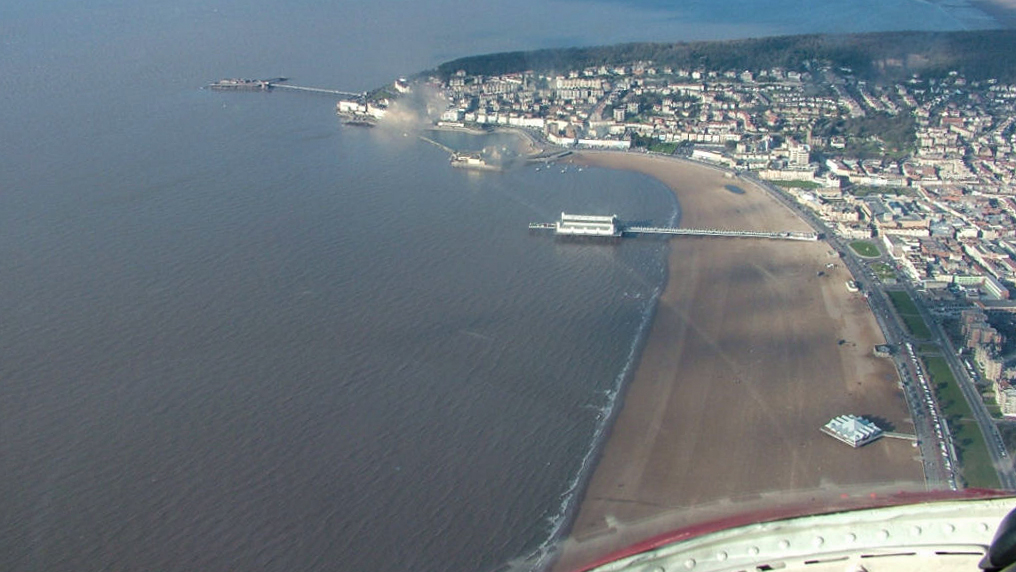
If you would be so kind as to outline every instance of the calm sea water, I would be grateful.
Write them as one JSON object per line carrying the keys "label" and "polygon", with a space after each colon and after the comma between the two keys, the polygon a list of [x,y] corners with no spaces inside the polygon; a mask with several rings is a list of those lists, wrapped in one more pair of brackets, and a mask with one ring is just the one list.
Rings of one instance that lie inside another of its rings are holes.
{"label": "calm sea water", "polygon": [[[620,383],[632,363],[664,278],[665,242],[641,240],[609,245],[563,243],[525,231],[527,222],[552,220],[560,211],[608,213],[665,225],[679,214],[668,190],[644,176],[603,170],[521,167],[496,174],[450,169],[444,153],[406,129],[357,129],[339,125],[328,97],[291,93],[213,93],[198,88],[219,77],[288,75],[303,84],[362,90],[452,57],[497,50],[644,39],[688,39],[802,31],[899,28],[899,17],[938,29],[977,27],[988,20],[972,10],[923,2],[824,3],[806,20],[790,1],[740,11],[744,20],[720,20],[737,3],[575,2],[482,7],[469,3],[346,2],[342,4],[253,2],[96,2],[0,6],[0,134],[0,568],[12,570],[484,570],[531,563],[559,529]],[[442,141],[459,148],[493,147],[510,156],[517,140],[441,134]],[[864,18],[845,18],[842,10],[863,10]]]}

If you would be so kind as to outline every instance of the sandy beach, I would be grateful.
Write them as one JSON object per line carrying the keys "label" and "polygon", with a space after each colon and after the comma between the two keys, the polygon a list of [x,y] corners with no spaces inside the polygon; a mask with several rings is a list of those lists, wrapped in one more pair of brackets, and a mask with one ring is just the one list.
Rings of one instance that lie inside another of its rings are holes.
{"label": "sandy beach", "polygon": [[[812,491],[814,495],[839,494],[843,487],[898,483],[898,488],[922,488],[923,471],[910,441],[886,438],[856,451],[818,431],[834,415],[849,413],[870,416],[892,431],[914,432],[892,363],[872,356],[873,345],[885,341],[863,297],[844,288],[850,276],[827,243],[680,237],[670,240],[669,277],[639,364],[575,517],[571,537],[564,544],[556,570],[571,570],[609,552],[675,528],[701,521],[708,514],[735,514],[739,501],[752,502],[785,491]],[[639,171],[659,179],[674,191],[682,208],[681,226],[778,231],[810,231],[807,225],[763,190],[743,180],[727,178],[718,170],[673,159],[630,153],[582,152],[571,160],[587,165]]]}

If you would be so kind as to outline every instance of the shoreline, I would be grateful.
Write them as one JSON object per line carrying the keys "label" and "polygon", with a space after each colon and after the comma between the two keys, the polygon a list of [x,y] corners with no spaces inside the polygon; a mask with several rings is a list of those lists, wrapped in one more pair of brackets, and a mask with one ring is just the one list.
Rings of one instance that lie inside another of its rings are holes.
{"label": "shoreline", "polygon": [[1016,28],[1016,0],[969,0],[969,3],[975,8],[986,14],[997,22],[1001,27],[1012,29]]}
{"label": "shoreline", "polygon": [[563,495],[564,503],[549,536],[535,551],[533,558],[527,558],[526,562],[533,562],[533,570],[545,570],[551,568],[557,557],[556,548],[570,533],[582,498],[588,486],[590,480],[601,458],[604,446],[609,438],[611,430],[619,413],[623,408],[625,393],[634,376],[654,321],[659,298],[666,287],[665,283],[655,290],[643,315],[643,320],[637,333],[629,347],[628,358],[625,365],[615,378],[614,395],[608,407],[604,408],[606,414],[594,433],[591,445],[587,450],[580,467],[576,473],[571,486]]}
{"label": "shoreline", "polygon": [[[785,245],[764,241],[671,238],[667,276],[629,379],[622,384],[604,436],[596,444],[591,471],[581,476],[579,493],[568,513],[569,537],[563,539],[554,570],[569,570],[628,544],[737,507],[744,501],[744,507],[775,492],[790,498],[807,489],[813,499],[856,485],[868,491],[890,482],[903,489],[923,489],[923,474],[908,444],[884,439],[862,450],[847,451],[817,430],[833,413],[848,412],[877,417],[898,430],[906,431],[909,413],[896,385],[894,367],[871,356],[871,346],[884,341],[865,300],[850,296],[841,285],[850,276],[840,264],[824,281],[814,270],[829,262],[827,244]],[[671,157],[612,151],[578,150],[566,161],[589,166],[637,171],[660,180],[674,192],[681,209],[681,226],[719,226],[749,230],[811,230],[806,223],[760,188],[721,169]],[[809,348],[814,337],[824,338],[824,348]],[[760,478],[759,467],[773,466],[772,475]],[[715,422],[734,411],[736,423]],[[839,375],[825,371],[832,363],[840,367]],[[771,315],[774,305],[787,315]]]}

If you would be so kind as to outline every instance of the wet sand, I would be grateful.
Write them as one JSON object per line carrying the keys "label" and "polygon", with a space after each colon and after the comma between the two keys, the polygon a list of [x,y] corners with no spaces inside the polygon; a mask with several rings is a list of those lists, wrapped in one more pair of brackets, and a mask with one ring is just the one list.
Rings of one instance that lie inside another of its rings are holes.
{"label": "wet sand", "polygon": [[[670,241],[669,277],[638,367],[587,488],[556,569],[567,571],[634,542],[716,515],[737,513],[739,501],[750,503],[780,491],[809,491],[814,495],[838,495],[847,486],[873,487],[891,482],[910,489],[923,487],[923,471],[910,441],[885,438],[856,451],[818,431],[835,414],[863,414],[900,433],[914,432],[892,363],[872,356],[873,345],[885,341],[863,297],[845,290],[849,274],[826,243],[680,237]],[[572,159],[583,164],[644,172],[662,181],[675,191],[682,209],[681,226],[778,231],[810,231],[806,224],[758,187],[710,168],[677,160],[630,153],[582,152]]]}

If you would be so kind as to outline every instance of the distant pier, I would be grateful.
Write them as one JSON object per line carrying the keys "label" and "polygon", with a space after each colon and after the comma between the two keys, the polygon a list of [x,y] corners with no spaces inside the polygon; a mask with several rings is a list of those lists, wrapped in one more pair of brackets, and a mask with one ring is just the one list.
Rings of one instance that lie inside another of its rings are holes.
{"label": "distant pier", "polygon": [[624,236],[655,234],[682,236],[727,237],[817,242],[819,236],[813,233],[790,231],[781,231],[775,232],[736,230],[638,226],[624,226],[615,215],[583,215],[569,214],[562,212],[559,220],[553,223],[529,223],[529,230],[551,230],[558,236],[614,238]]}
{"label": "distant pier", "polygon": [[362,97],[366,94],[338,90],[314,87],[294,85],[286,83],[287,78],[260,79],[230,78],[219,80],[208,85],[209,89],[233,91],[266,91],[277,88],[342,96],[347,97]]}
{"label": "distant pier", "polygon": [[264,91],[269,89],[280,82],[285,81],[287,78],[259,79],[235,78],[228,78],[219,80],[208,85],[208,88],[216,90],[239,91]]}
{"label": "distant pier", "polygon": [[423,135],[419,135],[418,138],[423,141],[431,144],[443,150],[453,156],[456,152],[455,149],[443,144],[436,141]]}
{"label": "distant pier", "polygon": [[362,97],[366,94],[330,89],[313,87],[301,86],[289,84],[275,83],[271,83],[270,88],[276,88],[327,94],[348,97]]}

